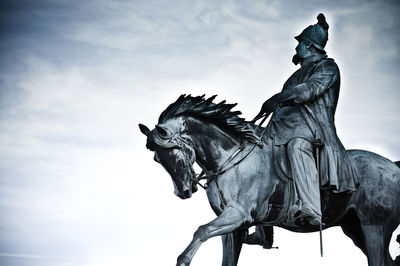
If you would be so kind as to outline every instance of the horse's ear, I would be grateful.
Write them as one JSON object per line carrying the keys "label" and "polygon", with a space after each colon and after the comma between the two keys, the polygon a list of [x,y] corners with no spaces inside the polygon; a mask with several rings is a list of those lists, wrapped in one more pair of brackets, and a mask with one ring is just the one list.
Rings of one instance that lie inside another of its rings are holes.
{"label": "horse's ear", "polygon": [[148,127],[142,124],[139,124],[140,131],[145,135],[148,136],[150,133],[150,131]]}
{"label": "horse's ear", "polygon": [[157,132],[161,134],[161,135],[166,137],[169,136],[169,131],[164,125],[160,124],[155,126],[157,130]]}

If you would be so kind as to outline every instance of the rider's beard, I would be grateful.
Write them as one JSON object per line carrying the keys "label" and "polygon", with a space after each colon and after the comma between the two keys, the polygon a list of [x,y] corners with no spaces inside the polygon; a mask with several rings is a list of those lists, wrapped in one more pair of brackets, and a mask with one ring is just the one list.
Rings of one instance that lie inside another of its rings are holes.
{"label": "rider's beard", "polygon": [[305,59],[301,57],[300,57],[297,53],[293,56],[292,61],[295,65],[297,65],[303,61]]}

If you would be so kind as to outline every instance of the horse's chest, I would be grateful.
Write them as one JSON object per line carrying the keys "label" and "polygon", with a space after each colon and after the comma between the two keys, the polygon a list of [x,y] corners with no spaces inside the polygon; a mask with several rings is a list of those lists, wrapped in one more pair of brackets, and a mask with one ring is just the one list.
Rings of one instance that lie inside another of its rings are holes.
{"label": "horse's chest", "polygon": [[212,182],[209,186],[207,190],[207,196],[211,207],[216,214],[216,215],[220,215],[223,211],[225,206],[226,205],[218,188],[215,183],[216,182]]}

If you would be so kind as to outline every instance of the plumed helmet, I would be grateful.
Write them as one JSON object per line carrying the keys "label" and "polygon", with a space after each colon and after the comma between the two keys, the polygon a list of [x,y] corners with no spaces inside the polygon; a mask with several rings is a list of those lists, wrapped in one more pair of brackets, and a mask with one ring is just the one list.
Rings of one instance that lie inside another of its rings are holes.
{"label": "plumed helmet", "polygon": [[322,52],[325,53],[325,52],[324,48],[328,40],[328,32],[329,26],[326,21],[325,17],[321,12],[317,17],[318,22],[317,24],[308,26],[307,28],[303,30],[301,34],[295,37],[296,40],[301,41],[307,40],[311,41],[315,48],[316,48]]}

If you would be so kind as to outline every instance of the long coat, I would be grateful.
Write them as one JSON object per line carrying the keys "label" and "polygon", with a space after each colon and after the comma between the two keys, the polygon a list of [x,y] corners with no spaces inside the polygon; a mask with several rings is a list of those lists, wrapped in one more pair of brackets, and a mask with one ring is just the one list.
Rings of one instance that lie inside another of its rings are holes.
{"label": "long coat", "polygon": [[279,108],[275,111],[267,127],[270,135],[274,140],[275,145],[286,145],[290,139],[298,137],[313,142],[319,138],[323,141],[324,145],[321,149],[320,154],[320,167],[319,171],[322,186],[327,187],[332,187],[335,192],[350,191],[355,191],[358,184],[358,174],[345,149],[337,135],[334,121],[334,117],[338,100],[340,88],[340,74],[339,69],[334,60],[326,57],[315,60],[304,65],[291,76],[285,83],[282,91],[288,90],[292,101],[291,105]]}

